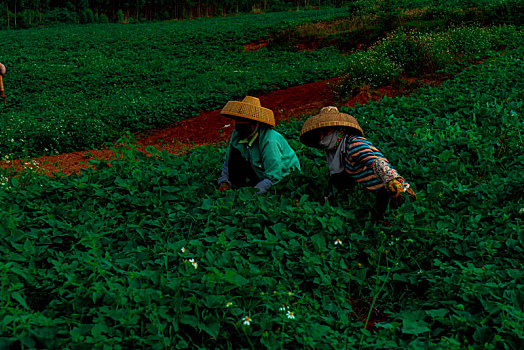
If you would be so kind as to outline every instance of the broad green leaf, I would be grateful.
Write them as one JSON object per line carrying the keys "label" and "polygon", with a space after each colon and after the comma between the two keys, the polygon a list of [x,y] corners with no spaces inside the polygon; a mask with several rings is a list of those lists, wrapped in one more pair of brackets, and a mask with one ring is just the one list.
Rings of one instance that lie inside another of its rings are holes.
{"label": "broad green leaf", "polygon": [[449,311],[446,309],[435,309],[433,310],[426,310],[425,313],[429,316],[435,318],[441,318],[447,315]]}
{"label": "broad green leaf", "polygon": [[403,333],[416,335],[427,332],[430,330],[427,326],[429,325],[424,321],[422,320],[404,319],[403,318],[402,331]]}

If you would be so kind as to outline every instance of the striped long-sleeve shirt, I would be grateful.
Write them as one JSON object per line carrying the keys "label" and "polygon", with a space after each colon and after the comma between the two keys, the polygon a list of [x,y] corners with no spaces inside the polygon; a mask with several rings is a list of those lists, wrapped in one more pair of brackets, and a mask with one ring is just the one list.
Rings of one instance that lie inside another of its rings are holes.
{"label": "striped long-sleeve shirt", "polygon": [[[385,187],[385,185],[383,181],[374,170],[374,165],[385,162],[389,165],[388,161],[384,156],[370,141],[363,137],[359,136],[347,137],[346,143],[342,149],[342,156],[344,163],[344,169],[346,173],[348,173],[353,180],[361,184],[370,191],[377,191]],[[398,173],[391,168],[396,174],[398,177]]]}

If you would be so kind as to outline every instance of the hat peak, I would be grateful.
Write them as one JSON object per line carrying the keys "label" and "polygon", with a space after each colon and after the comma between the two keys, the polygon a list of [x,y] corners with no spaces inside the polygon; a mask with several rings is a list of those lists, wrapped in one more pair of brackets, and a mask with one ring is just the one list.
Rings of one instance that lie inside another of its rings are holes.
{"label": "hat peak", "polygon": [[328,107],[324,107],[319,111],[322,112],[339,112],[337,107],[333,106],[326,106]]}
{"label": "hat peak", "polygon": [[251,96],[246,96],[243,100],[242,102],[245,103],[254,105],[258,107],[261,107],[261,104],[259,99],[255,97]]}
{"label": "hat peak", "polygon": [[272,127],[276,126],[275,125],[275,120],[274,115],[272,110],[267,108],[262,107],[259,99],[255,97],[251,96],[246,96],[241,102],[235,101],[229,101],[224,107],[221,111],[220,114],[225,116],[242,118],[264,123]]}

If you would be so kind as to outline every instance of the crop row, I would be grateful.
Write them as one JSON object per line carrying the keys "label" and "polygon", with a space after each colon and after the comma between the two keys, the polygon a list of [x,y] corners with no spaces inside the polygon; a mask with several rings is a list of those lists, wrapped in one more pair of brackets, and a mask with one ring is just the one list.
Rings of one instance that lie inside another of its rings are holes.
{"label": "crop row", "polygon": [[[357,84],[390,80],[400,73],[426,72],[428,68],[457,68],[457,55],[464,59],[459,68],[469,64],[472,58],[485,57],[519,43],[522,36],[520,27],[506,26],[483,29],[470,27],[445,34],[411,34],[400,31],[381,41],[370,52],[358,52],[354,55],[343,55],[333,47],[312,51],[298,52],[286,45],[245,52],[243,44],[262,39],[275,38],[299,24],[333,20],[356,14],[345,9],[326,10],[276,13],[162,23],[129,25],[88,25],[1,32],[4,40],[0,44],[0,61],[7,65],[8,73],[4,80],[9,108],[0,109],[0,151],[3,157],[18,158],[43,154],[53,154],[102,147],[102,143],[120,137],[124,131],[135,132],[168,125],[179,120],[197,115],[200,111],[221,108],[226,101],[290,86],[336,76],[348,75],[347,91]],[[452,51],[443,49],[447,44]]]}
{"label": "crop row", "polygon": [[332,48],[314,52],[259,51],[244,52],[243,44],[266,37],[282,25],[334,18],[347,12],[339,9],[335,10],[267,14],[263,16],[245,16],[129,26],[115,25],[90,25],[2,32],[1,54],[0,59],[9,69],[4,81],[9,107],[1,110],[0,128],[2,132],[0,139],[2,155],[20,156],[72,151],[82,148],[92,148],[121,135],[123,130],[137,131],[166,125],[182,119],[194,116],[202,110],[219,108],[228,100],[255,93],[321,79],[339,74],[341,56]]}
{"label": "crop row", "polygon": [[524,149],[521,93],[524,89],[522,51],[512,51],[469,68],[435,88],[424,88],[407,97],[392,98],[346,110],[358,119],[365,132],[415,188],[419,200],[405,204],[398,212],[387,214],[393,226],[377,226],[369,220],[370,195],[364,191],[338,193],[340,204],[332,206],[321,202],[327,171],[323,154],[298,143],[301,121],[278,126],[299,156],[303,172],[291,176],[265,196],[257,196],[249,189],[221,193],[214,190],[224,148],[205,147],[183,156],[157,152],[152,158],[137,152],[125,138],[117,150],[120,156],[110,167],[103,161],[95,162],[97,169],[62,178],[51,178],[30,173],[10,178],[0,191],[0,345],[17,347],[72,348],[216,348],[293,347],[330,348],[428,348],[445,349],[482,348],[518,348],[524,338],[522,319],[523,278],[522,255],[524,250],[522,160]]}
{"label": "crop row", "polygon": [[475,62],[505,50],[512,50],[520,47],[524,36],[521,27],[505,26],[484,28],[472,27],[462,27],[452,28],[444,31],[427,33],[410,30],[397,30],[376,43],[366,51],[359,51],[350,56],[347,65],[344,81],[340,89],[342,93],[349,94],[355,89],[364,85],[374,87],[400,82],[403,76],[421,76],[425,74],[446,73],[455,73]]}

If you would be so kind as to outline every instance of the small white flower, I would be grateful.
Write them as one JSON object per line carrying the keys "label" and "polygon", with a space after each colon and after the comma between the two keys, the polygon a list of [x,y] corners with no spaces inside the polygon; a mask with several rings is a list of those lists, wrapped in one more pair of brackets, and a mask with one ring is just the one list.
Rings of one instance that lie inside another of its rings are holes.
{"label": "small white flower", "polygon": [[337,238],[334,243],[336,245],[343,245],[342,241],[338,238]]}
{"label": "small white flower", "polygon": [[182,247],[181,250],[182,253],[185,253],[186,252],[186,248],[184,247]]}
{"label": "small white flower", "polygon": [[286,314],[289,319],[295,319],[295,316],[293,312],[289,311],[288,310],[287,314]]}
{"label": "small white flower", "polygon": [[252,320],[249,316],[245,316],[242,320],[243,325],[245,325],[249,326],[251,324]]}
{"label": "small white flower", "polygon": [[198,267],[198,263],[193,259],[189,259],[189,261],[193,266],[196,270]]}
{"label": "small white flower", "polygon": [[232,306],[233,303],[228,301],[228,303],[227,301],[225,307],[227,308],[231,306]]}
{"label": "small white flower", "polygon": [[288,307],[284,304],[281,305],[283,306],[278,309],[281,311],[285,311],[290,308]]}

